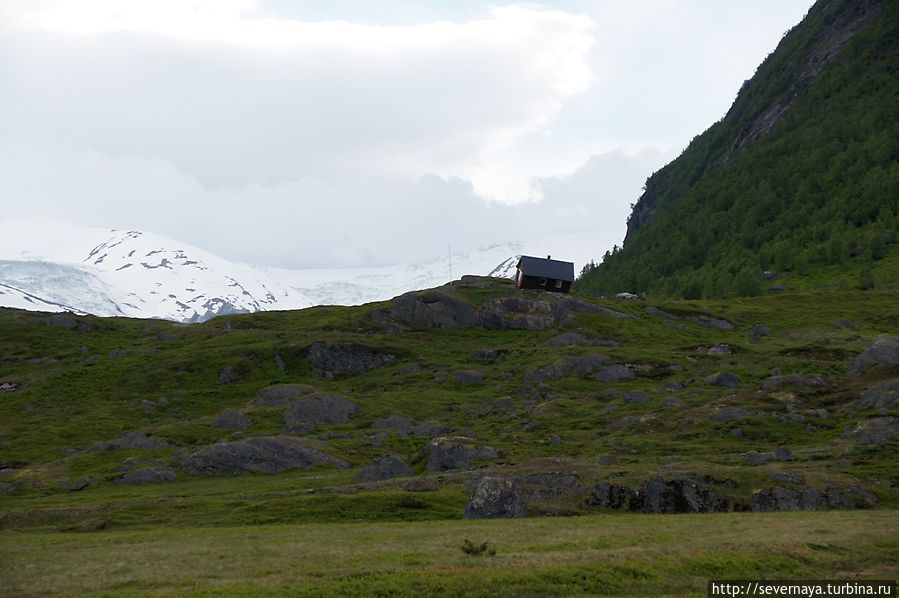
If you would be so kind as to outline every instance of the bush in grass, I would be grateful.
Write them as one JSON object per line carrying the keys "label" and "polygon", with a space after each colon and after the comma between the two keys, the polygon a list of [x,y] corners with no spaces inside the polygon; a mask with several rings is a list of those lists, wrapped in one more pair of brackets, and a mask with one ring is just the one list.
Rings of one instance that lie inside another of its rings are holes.
{"label": "bush in grass", "polygon": [[488,542],[484,542],[480,544],[476,544],[465,538],[460,548],[465,553],[472,556],[493,556],[497,553],[495,547],[490,546]]}

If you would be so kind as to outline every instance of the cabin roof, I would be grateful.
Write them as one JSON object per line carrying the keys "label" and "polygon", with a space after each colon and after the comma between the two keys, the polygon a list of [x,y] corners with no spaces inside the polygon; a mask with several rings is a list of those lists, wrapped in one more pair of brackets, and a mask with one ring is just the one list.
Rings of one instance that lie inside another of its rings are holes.
{"label": "cabin roof", "polygon": [[518,261],[517,268],[521,270],[525,276],[532,276],[572,282],[574,281],[574,264],[571,262],[522,255]]}

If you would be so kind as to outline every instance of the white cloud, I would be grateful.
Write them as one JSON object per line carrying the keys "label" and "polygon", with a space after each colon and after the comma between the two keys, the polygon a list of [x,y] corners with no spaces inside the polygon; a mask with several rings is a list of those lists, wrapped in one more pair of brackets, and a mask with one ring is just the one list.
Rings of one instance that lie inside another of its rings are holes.
{"label": "white cloud", "polygon": [[706,1],[599,3],[589,0],[558,0],[559,9],[519,4],[491,7],[470,1],[462,15],[451,11],[462,3],[420,2],[414,8],[420,19],[352,19],[352,1],[341,2],[340,19],[320,18],[326,3],[315,3],[317,18],[304,17],[310,3],[290,1],[291,16],[256,0],[6,0],[0,4],[0,199],[5,215],[60,217],[95,226],[146,229],[202,247],[234,260],[284,266],[354,266],[396,263],[444,253],[446,248],[610,226],[622,237],[629,203],[635,201],[646,176],[701,129],[722,116],[737,87],[801,13],[797,8],[769,17],[783,0],[758,0],[751,9]]}

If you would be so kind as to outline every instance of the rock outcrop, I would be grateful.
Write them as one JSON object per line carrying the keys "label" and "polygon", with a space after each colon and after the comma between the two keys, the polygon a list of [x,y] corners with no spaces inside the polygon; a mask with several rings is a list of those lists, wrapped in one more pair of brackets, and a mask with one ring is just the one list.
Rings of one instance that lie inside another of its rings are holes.
{"label": "rock outcrop", "polygon": [[315,372],[321,376],[331,378],[359,374],[394,362],[396,358],[391,354],[353,343],[316,342],[309,349],[307,357]]}
{"label": "rock outcrop", "polygon": [[355,480],[361,482],[370,482],[383,480],[400,477],[407,477],[413,475],[412,471],[404,461],[392,454],[376,459],[366,466],[356,475]]}
{"label": "rock outcrop", "polygon": [[527,516],[527,505],[519,492],[515,488],[512,481],[496,477],[484,477],[480,481],[474,491],[470,496],[464,512],[464,518],[469,519],[512,518]]}
{"label": "rock outcrop", "polygon": [[471,443],[469,438],[440,437],[431,441],[426,449],[427,467],[428,471],[441,471],[459,469],[467,469],[472,465],[472,461],[484,461],[494,459],[498,456],[495,450],[487,446],[478,446]]}
{"label": "rock outcrop", "polygon": [[309,446],[300,439],[282,436],[254,437],[234,442],[221,442],[181,456],[181,465],[188,474],[197,475],[260,473],[278,473],[290,469],[308,469],[320,465],[329,465],[340,468],[347,468],[348,464]]}

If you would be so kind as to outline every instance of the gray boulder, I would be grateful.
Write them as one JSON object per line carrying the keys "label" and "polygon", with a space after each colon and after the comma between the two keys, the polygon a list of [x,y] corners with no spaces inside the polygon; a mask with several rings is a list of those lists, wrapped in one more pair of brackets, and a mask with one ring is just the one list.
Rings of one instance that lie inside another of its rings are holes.
{"label": "gray boulder", "polygon": [[763,381],[762,388],[766,390],[774,390],[785,386],[794,387],[823,387],[828,385],[827,381],[821,375],[815,374],[806,375],[798,374],[789,374],[787,375],[774,375]]}
{"label": "gray boulder", "polygon": [[316,342],[309,349],[307,357],[315,372],[323,377],[332,378],[336,376],[355,375],[395,362],[395,355],[352,343]]}
{"label": "gray boulder", "polygon": [[745,453],[744,457],[749,464],[755,466],[763,465],[772,460],[775,459],[774,453],[762,453],[755,451],[751,451],[746,453]]}
{"label": "gray boulder", "polygon": [[434,438],[435,437],[444,435],[452,432],[453,429],[435,421],[427,421],[412,428],[412,434],[416,436],[421,436]]}
{"label": "gray boulder", "polygon": [[541,346],[548,347],[559,347],[575,345],[614,346],[619,345],[616,341],[588,336],[575,332],[562,332],[541,343]]}
{"label": "gray boulder", "polygon": [[705,378],[704,382],[708,385],[718,386],[735,389],[739,387],[740,383],[739,379],[732,373],[724,371],[725,372],[718,372]]}
{"label": "gray boulder", "polygon": [[288,404],[296,399],[309,395],[319,391],[314,387],[301,384],[278,384],[264,388],[259,391],[255,404],[262,407],[280,407]]}
{"label": "gray boulder", "polygon": [[145,449],[149,450],[166,448],[168,444],[159,439],[147,436],[145,432],[141,431],[130,431],[122,434],[113,444],[119,448],[130,449]]}
{"label": "gray boulder", "polygon": [[511,481],[495,477],[484,477],[480,481],[474,491],[470,496],[464,512],[464,519],[514,518],[527,516],[527,506],[524,500]]}
{"label": "gray boulder", "polygon": [[758,339],[762,337],[769,337],[772,335],[771,331],[767,326],[761,325],[757,325],[750,331],[749,336],[752,339]]}
{"label": "gray boulder", "polygon": [[336,424],[347,423],[357,410],[357,405],[343,398],[323,392],[316,392],[301,398],[291,401],[285,410],[284,416],[285,422],[289,427],[301,423],[324,424]]}
{"label": "gray boulder", "polygon": [[899,379],[893,379],[868,388],[862,392],[859,398],[850,405],[854,411],[871,409],[882,415],[887,415],[890,411],[899,407]]}
{"label": "gray boulder", "polygon": [[4,482],[0,482],[0,495],[5,494],[11,494],[17,492],[17,488],[14,484]]}
{"label": "gray boulder", "polygon": [[602,364],[608,360],[608,356],[604,355],[595,354],[578,357],[567,357],[557,361],[552,364],[526,372],[524,376],[525,381],[532,382],[542,382],[552,380],[556,380],[566,376],[583,376],[594,372],[601,368]]}
{"label": "gray boulder", "polygon": [[151,467],[134,470],[115,480],[115,483],[126,485],[135,485],[161,483],[175,481],[176,475],[173,470],[166,468],[153,468]]}
{"label": "gray boulder", "polygon": [[644,482],[634,496],[631,505],[631,509],[651,513],[698,513],[715,512],[727,510],[729,505],[699,477],[690,477],[682,479],[667,480],[657,477]]}
{"label": "gray boulder", "polygon": [[594,487],[591,493],[585,501],[585,506],[613,509],[618,509],[626,507],[632,493],[625,487],[605,482],[601,482]]}
{"label": "gray boulder", "polygon": [[494,459],[498,456],[495,450],[487,446],[474,446],[468,440],[463,438],[442,437],[432,440],[426,448],[427,466],[428,471],[441,471],[457,469],[466,469],[470,467],[473,461],[482,461]]}
{"label": "gray boulder", "polygon": [[891,416],[873,418],[860,422],[856,425],[847,427],[843,435],[846,437],[854,439],[860,444],[867,445],[882,444],[899,434],[899,429],[897,429],[896,418]]}
{"label": "gray boulder", "polygon": [[623,365],[614,364],[601,367],[593,378],[602,382],[615,382],[635,378],[635,372],[630,368]]}
{"label": "gray boulder", "polygon": [[484,379],[484,375],[480,372],[476,370],[462,370],[455,373],[453,379],[456,384],[463,385],[472,385],[481,383]]}
{"label": "gray boulder", "polygon": [[404,461],[393,455],[387,455],[387,456],[375,459],[368,465],[366,466],[356,475],[355,480],[359,482],[369,482],[378,481],[400,477],[407,477],[413,475],[412,471]]}
{"label": "gray boulder", "polygon": [[626,392],[623,397],[623,402],[631,404],[648,404],[651,400],[649,396],[646,392],[641,390]]}
{"label": "gray boulder", "polygon": [[752,416],[751,412],[743,408],[737,407],[727,407],[720,410],[709,418],[715,421],[726,422],[738,419],[741,419]]}
{"label": "gray boulder", "polygon": [[184,470],[191,475],[236,474],[253,473],[278,473],[290,469],[308,469],[320,465],[329,465],[340,468],[347,468],[348,464],[309,446],[300,439],[282,436],[255,437],[233,442],[221,442],[204,448],[188,455],[183,455],[181,459]]}
{"label": "gray boulder", "polygon": [[761,490],[754,493],[751,498],[750,507],[753,512],[795,511],[814,510],[821,508],[826,503],[820,492],[814,488],[788,488],[780,486]]}
{"label": "gray boulder", "polygon": [[226,409],[213,421],[212,426],[216,428],[238,431],[246,429],[252,425],[252,419],[237,409]]}
{"label": "gray boulder", "polygon": [[849,375],[857,375],[867,369],[878,366],[895,367],[899,366],[899,338],[885,337],[877,340],[861,354],[853,360],[848,370]]}
{"label": "gray boulder", "polygon": [[792,461],[793,459],[792,451],[788,448],[784,447],[777,447],[773,452],[774,458],[779,461]]}

